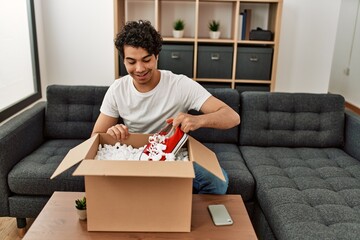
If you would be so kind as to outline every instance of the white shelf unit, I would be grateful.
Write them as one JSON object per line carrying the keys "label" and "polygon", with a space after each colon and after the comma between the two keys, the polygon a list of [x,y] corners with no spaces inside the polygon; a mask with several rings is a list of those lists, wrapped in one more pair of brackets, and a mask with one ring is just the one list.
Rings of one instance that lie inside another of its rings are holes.
{"label": "white shelf unit", "polygon": [[[267,85],[270,91],[273,91],[276,83],[276,73],[279,44],[280,29],[282,8],[282,0],[114,0],[115,18],[115,24],[114,37],[127,21],[141,19],[150,21],[153,25],[162,35],[165,44],[169,43],[186,44],[193,44],[194,48],[194,54],[193,79],[200,82],[219,83],[224,83],[228,85],[232,88],[236,88],[236,84],[252,84]],[[232,71],[232,77],[223,79],[219,78],[197,78],[198,54],[198,46],[203,44],[212,45],[225,45],[233,47]],[[270,79],[236,79],[237,64],[237,51],[240,46],[261,47],[268,47],[273,49],[271,64],[271,72]],[[260,27],[265,30],[269,30],[273,33],[273,37],[271,41],[266,41],[244,40],[238,39],[239,33],[239,23],[240,13],[245,9],[251,9],[251,30]],[[221,39],[210,39],[208,36],[208,22],[213,19],[220,21]],[[180,18],[185,21],[185,30],[183,38],[172,38],[172,25],[175,20]],[[118,51],[115,48],[115,70],[116,78],[120,76]]]}

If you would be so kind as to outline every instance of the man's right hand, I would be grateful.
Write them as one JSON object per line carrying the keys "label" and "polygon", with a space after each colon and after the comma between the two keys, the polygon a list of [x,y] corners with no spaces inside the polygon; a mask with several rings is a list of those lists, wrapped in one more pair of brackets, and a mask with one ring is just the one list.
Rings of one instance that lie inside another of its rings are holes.
{"label": "man's right hand", "polygon": [[123,124],[118,124],[108,128],[108,129],[106,133],[110,135],[115,139],[118,140],[118,141],[127,139],[129,135],[128,127]]}
{"label": "man's right hand", "polygon": [[110,135],[115,139],[119,141],[119,140],[123,140],[127,138],[129,136],[128,127],[123,124],[116,124],[120,121],[119,120],[118,118],[111,117],[106,115],[102,113],[101,112],[94,126],[91,136],[92,136],[97,133],[106,133]]}

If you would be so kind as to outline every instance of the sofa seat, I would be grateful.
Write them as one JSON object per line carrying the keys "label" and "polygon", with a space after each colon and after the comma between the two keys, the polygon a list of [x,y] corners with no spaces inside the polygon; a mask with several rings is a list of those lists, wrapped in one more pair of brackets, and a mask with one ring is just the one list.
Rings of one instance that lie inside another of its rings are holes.
{"label": "sofa seat", "polygon": [[72,176],[74,169],[74,167],[70,169],[55,179],[51,180],[50,177],[68,152],[72,148],[84,141],[83,139],[58,139],[47,141],[32,153],[20,161],[8,174],[8,182],[10,190],[15,194],[34,195],[44,195],[51,196],[54,191],[84,191],[84,182],[83,177],[76,177]]}
{"label": "sofa seat", "polygon": [[257,198],[270,226],[278,239],[359,239],[360,233],[360,162],[338,148],[297,148],[241,146],[240,148],[244,159],[256,182]]}
{"label": "sofa seat", "polygon": [[229,179],[229,184],[227,194],[240,194],[245,203],[253,199],[254,195],[255,184],[253,176],[250,173],[241,155],[239,148],[236,144],[216,143],[205,143],[203,144],[215,153],[219,161],[221,167],[227,172]]}

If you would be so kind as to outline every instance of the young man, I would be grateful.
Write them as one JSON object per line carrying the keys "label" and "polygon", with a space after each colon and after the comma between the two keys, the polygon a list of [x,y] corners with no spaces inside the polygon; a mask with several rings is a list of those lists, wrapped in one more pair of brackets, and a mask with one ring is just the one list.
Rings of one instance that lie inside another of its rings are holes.
{"label": "young man", "polygon": [[[232,128],[240,123],[240,117],[234,110],[218,99],[212,96],[208,91],[195,81],[183,75],[176,75],[169,71],[157,69],[158,54],[161,52],[162,38],[149,21],[129,21],[115,39],[115,44],[124,60],[124,64],[129,74],[115,81],[109,88],[105,96],[100,110],[101,112],[95,124],[92,134],[106,132],[118,140],[125,139],[132,133],[156,133],[164,126],[165,122],[171,119],[174,127],[179,127],[186,133],[202,127],[222,129]],[[202,193],[225,194],[228,186],[228,178],[224,169],[223,172],[227,181],[223,182],[195,163],[194,165],[195,177],[193,184],[195,192]],[[195,116],[186,113],[192,108],[205,114]],[[117,124],[120,116],[125,124]]]}

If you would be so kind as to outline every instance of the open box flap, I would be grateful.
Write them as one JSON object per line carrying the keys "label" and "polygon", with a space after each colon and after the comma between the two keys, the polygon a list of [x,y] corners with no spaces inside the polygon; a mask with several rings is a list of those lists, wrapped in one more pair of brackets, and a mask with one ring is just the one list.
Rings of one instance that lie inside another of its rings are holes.
{"label": "open box flap", "polygon": [[98,138],[99,138],[98,134],[97,134],[83,142],[70,150],[62,161],[59,165],[58,167],[50,178],[51,179],[52,179],[59,175],[84,159],[88,158],[89,152],[89,151],[95,143],[98,143]]}
{"label": "open box flap", "polygon": [[[148,138],[152,135],[148,134],[132,133],[131,133],[127,139],[123,140],[120,141],[121,144],[131,145],[132,147],[137,148],[143,147],[148,144]],[[98,135],[100,136],[99,143],[113,145],[118,142],[118,141],[111,136],[111,135],[104,133],[99,133]]]}
{"label": "open box flap", "polygon": [[189,142],[189,147],[188,152],[189,150],[189,155],[191,156],[193,161],[194,161],[209,171],[221,180],[226,181],[220,166],[217,158],[214,152],[209,149],[205,146],[195,139],[189,136],[188,140]]}
{"label": "open box flap", "polygon": [[123,144],[130,145],[135,148],[138,148],[146,146],[149,142],[149,136],[151,136],[151,134],[145,134],[135,133],[131,133],[128,138],[120,142]]}
{"label": "open box flap", "polygon": [[83,160],[74,172],[73,175],[80,176],[123,176],[130,177],[128,176],[139,177],[162,177],[185,178],[194,178],[195,176],[193,167],[191,162],[187,161],[172,161],[170,162],[158,161],[120,160]]}

